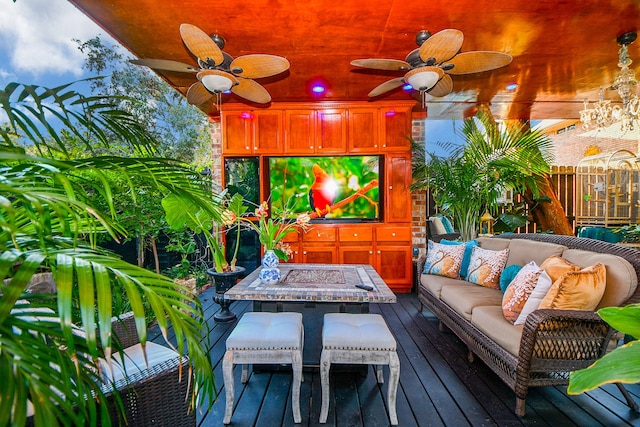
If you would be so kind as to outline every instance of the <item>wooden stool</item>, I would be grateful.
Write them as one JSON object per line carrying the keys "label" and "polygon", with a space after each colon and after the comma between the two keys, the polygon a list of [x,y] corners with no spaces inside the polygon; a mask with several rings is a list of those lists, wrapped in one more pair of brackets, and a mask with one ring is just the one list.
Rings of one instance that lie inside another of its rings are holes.
{"label": "wooden stool", "polygon": [[243,364],[241,382],[245,383],[248,378],[248,363],[271,364],[291,363],[293,371],[292,396],[292,409],[295,423],[300,423],[301,419],[299,399],[302,376],[302,357],[304,337],[304,331],[302,323],[302,314],[282,312],[278,313],[249,312],[244,314],[226,341],[226,351],[223,361],[223,375],[226,394],[226,405],[223,423],[229,424],[233,413],[234,393],[233,364]]}
{"label": "wooden stool", "polygon": [[383,382],[382,364],[388,364],[390,369],[388,393],[388,404],[390,421],[393,426],[398,424],[396,409],[396,397],[400,365],[396,350],[396,342],[383,318],[377,314],[361,314],[329,313],[324,316],[322,339],[323,345],[320,364],[322,395],[322,403],[319,423],[326,423],[329,406],[329,372],[332,363],[351,364],[376,364],[376,373],[378,384]]}

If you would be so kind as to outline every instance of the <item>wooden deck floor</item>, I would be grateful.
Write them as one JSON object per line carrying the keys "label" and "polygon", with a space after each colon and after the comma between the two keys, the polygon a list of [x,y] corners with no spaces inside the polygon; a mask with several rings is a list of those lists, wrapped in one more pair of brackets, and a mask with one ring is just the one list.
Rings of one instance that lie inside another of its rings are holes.
{"label": "wooden deck floor", "polygon": [[[580,396],[567,396],[565,387],[543,387],[530,390],[527,400],[526,415],[523,419],[514,414],[515,394],[479,360],[470,364],[466,358],[466,347],[450,332],[439,332],[437,318],[427,310],[420,312],[417,297],[413,294],[399,295],[397,304],[372,304],[369,311],[382,314],[397,340],[401,369],[397,400],[397,410],[400,426],[606,426],[640,425],[640,414],[630,410],[615,386],[606,386]],[[251,427],[294,426],[290,401],[290,372],[268,372],[252,373],[247,384],[240,384],[240,369],[236,367],[236,403],[231,426]],[[386,404],[386,384],[378,385],[370,367],[368,375],[344,372],[331,372],[331,402],[328,422],[324,425],[330,427],[364,426],[363,427],[389,426]],[[217,381],[219,395],[210,411],[199,410],[197,426],[222,426],[225,400],[221,369],[221,360],[225,350],[225,340],[236,323],[216,324],[212,317],[218,307],[211,300],[211,290],[200,295],[208,314],[211,330],[209,335],[210,355]],[[305,371],[301,392],[302,426],[317,426],[321,402],[320,379],[318,372]],[[252,308],[249,302],[234,302],[230,308],[239,316]],[[640,402],[640,385],[626,386],[634,397]],[[389,373],[385,368],[385,379]]]}

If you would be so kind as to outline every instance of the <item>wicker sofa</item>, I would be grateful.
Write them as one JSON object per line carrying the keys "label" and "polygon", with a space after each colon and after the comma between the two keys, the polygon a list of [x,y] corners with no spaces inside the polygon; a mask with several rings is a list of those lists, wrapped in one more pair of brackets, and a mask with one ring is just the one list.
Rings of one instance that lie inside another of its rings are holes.
{"label": "wicker sofa", "polygon": [[[570,371],[586,367],[604,354],[611,345],[614,331],[593,311],[539,309],[533,312],[527,317],[524,325],[515,326],[504,318],[502,311],[502,291],[469,284],[461,280],[421,273],[419,291],[419,302],[430,310],[467,345],[471,362],[476,355],[485,362],[516,394],[515,413],[523,417],[525,413],[525,400],[529,387],[560,385],[567,385]],[[640,253],[635,250],[591,239],[543,234],[512,234],[491,238],[478,238],[479,247],[492,250],[510,249],[507,264],[523,265],[532,260],[539,265],[549,256],[558,255],[583,268],[598,261],[606,266],[607,273],[605,293],[598,308],[606,306],[618,306],[640,301]],[[630,406],[636,405],[623,387],[618,385]]]}

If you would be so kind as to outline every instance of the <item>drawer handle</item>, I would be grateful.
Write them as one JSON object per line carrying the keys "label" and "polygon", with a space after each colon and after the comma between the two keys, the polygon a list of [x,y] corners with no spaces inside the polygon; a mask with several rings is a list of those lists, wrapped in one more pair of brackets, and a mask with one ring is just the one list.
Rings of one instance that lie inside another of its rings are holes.
{"label": "drawer handle", "polygon": [[395,237],[396,235],[396,234],[394,231],[392,234],[392,237]]}
{"label": "drawer handle", "polygon": [[358,234],[356,233],[353,234],[354,237],[358,237]]}
{"label": "drawer handle", "polygon": [[306,255],[307,253],[307,251],[303,251],[303,254]]}
{"label": "drawer handle", "polygon": [[373,254],[373,251],[369,251],[370,254]]}
{"label": "drawer handle", "polygon": [[376,252],[379,254],[381,254],[381,251],[379,250]]}
{"label": "drawer handle", "polygon": [[392,190],[393,188],[393,186],[389,186],[389,190]]}

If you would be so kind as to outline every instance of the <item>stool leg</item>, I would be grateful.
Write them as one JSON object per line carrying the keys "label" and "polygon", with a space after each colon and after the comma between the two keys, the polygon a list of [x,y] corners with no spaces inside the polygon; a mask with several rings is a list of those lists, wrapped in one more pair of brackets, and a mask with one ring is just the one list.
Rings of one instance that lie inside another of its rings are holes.
{"label": "stool leg", "polygon": [[331,350],[323,349],[321,354],[320,369],[321,379],[322,399],[320,416],[319,423],[326,423],[328,415],[329,403],[329,376],[331,361]]}
{"label": "stool leg", "polygon": [[294,421],[297,424],[301,423],[300,402],[300,392],[302,373],[302,354],[300,350],[292,350],[292,368],[293,372],[292,395],[292,406]]}
{"label": "stool leg", "polygon": [[225,354],[223,360],[223,367],[222,365],[224,383],[226,396],[226,400],[225,413],[223,423],[225,425],[230,423],[233,411],[234,397],[233,361],[234,356],[232,350],[228,350]]}
{"label": "stool leg", "polygon": [[243,364],[242,366],[242,370],[241,383],[246,383],[248,379],[248,364]]}
{"label": "stool leg", "polygon": [[390,421],[392,425],[398,425],[398,420],[396,410],[396,402],[397,388],[399,380],[400,366],[399,360],[396,352],[392,351],[389,355],[389,365],[390,373],[389,377],[388,394],[388,399],[389,413]]}
{"label": "stool leg", "polygon": [[381,384],[384,382],[384,377],[382,367],[382,365],[375,365],[376,375],[377,381],[380,385]]}

